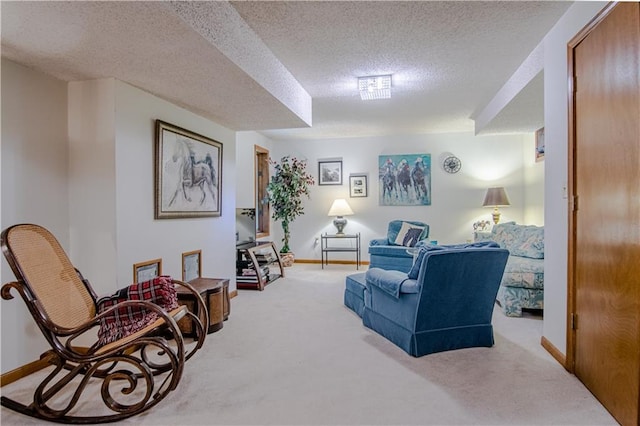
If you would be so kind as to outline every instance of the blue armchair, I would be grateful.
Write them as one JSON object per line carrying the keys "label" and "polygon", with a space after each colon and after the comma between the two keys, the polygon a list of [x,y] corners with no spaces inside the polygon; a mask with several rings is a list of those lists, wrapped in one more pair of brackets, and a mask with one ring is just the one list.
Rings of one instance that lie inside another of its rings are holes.
{"label": "blue armchair", "polygon": [[490,347],[494,345],[493,330],[491,322],[494,304],[509,252],[490,242],[452,246],[422,246],[415,263],[408,273],[371,268],[365,273],[364,306],[362,316],[363,324],[388,339],[411,355],[417,357],[432,353],[470,347]]}
{"label": "blue armchair", "polygon": [[370,268],[379,268],[387,270],[395,270],[407,272],[411,269],[413,262],[413,255],[407,252],[408,248],[422,245],[429,234],[429,226],[425,223],[417,221],[392,220],[389,224],[386,238],[375,239],[371,240],[368,251],[370,255]]}

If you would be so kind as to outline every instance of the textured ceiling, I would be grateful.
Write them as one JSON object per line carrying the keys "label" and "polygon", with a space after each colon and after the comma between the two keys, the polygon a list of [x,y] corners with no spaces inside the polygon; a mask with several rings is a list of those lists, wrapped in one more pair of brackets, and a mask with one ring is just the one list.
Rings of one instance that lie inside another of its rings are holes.
{"label": "textured ceiling", "polygon": [[[421,133],[474,131],[473,116],[489,102],[569,6],[571,2],[427,2],[387,2],[383,1],[323,2],[5,2],[0,3],[2,19],[2,56],[67,81],[114,77],[162,97],[235,130],[260,130],[273,139],[303,139]],[[532,132],[542,123],[542,75],[537,76],[482,132]],[[393,74],[391,100],[361,101],[356,91],[358,75]]]}

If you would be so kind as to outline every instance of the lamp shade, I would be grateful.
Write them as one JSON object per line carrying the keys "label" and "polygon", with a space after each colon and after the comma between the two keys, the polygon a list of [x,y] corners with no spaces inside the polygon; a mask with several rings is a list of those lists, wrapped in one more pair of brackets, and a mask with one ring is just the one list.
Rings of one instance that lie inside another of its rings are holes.
{"label": "lamp shade", "polygon": [[486,207],[510,206],[510,202],[504,187],[491,187],[493,188],[488,188],[484,199],[483,206]]}
{"label": "lamp shade", "polygon": [[336,199],[333,203],[328,213],[328,216],[338,216],[353,215],[354,213],[350,207],[345,199]]}

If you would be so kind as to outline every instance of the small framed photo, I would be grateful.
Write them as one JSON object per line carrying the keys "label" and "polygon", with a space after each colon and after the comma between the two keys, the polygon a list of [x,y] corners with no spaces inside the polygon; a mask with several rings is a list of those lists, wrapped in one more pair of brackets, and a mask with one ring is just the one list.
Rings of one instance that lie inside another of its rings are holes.
{"label": "small framed photo", "polygon": [[133,265],[133,282],[136,283],[145,282],[150,280],[162,274],[162,259],[154,259],[148,261],[137,263]]}
{"label": "small framed photo", "polygon": [[318,185],[342,185],[342,160],[330,160],[326,161],[322,160],[318,162],[318,166],[319,170],[318,175],[319,176],[318,181]]}
{"label": "small framed photo", "polygon": [[539,162],[544,160],[545,152],[545,136],[544,127],[539,129],[535,133],[535,162]]}
{"label": "small framed photo", "polygon": [[349,182],[350,196],[351,198],[360,197],[368,197],[368,179],[367,175],[363,174],[355,174],[349,176]]}
{"label": "small framed photo", "polygon": [[201,250],[195,250],[183,253],[182,254],[182,281],[188,282],[196,278],[201,277],[202,273],[201,254]]}

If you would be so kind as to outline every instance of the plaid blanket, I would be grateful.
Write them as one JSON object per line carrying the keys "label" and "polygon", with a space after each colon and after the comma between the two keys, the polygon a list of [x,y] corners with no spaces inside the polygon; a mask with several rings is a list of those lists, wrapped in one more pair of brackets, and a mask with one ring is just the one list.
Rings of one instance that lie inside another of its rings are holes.
{"label": "plaid blanket", "polygon": [[[123,301],[130,300],[143,300],[152,302],[169,311],[178,307],[176,290],[170,276],[159,276],[145,282],[132,284],[125,288],[119,290],[113,295],[100,298],[97,302],[97,309],[99,314]],[[100,320],[100,327],[98,332],[99,344],[104,345],[125,337],[140,330],[157,319],[159,314],[141,307],[128,305],[118,308]]]}

